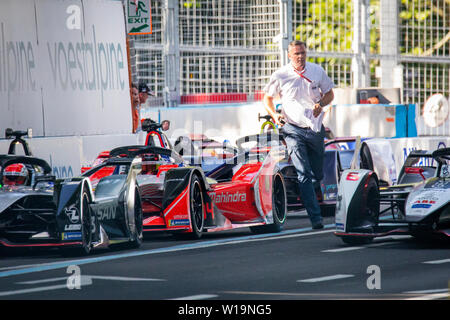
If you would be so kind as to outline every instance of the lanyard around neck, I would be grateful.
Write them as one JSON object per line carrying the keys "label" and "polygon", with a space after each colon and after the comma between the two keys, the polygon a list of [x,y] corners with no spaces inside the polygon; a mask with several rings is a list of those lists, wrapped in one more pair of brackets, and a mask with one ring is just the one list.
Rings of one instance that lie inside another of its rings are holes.
{"label": "lanyard around neck", "polygon": [[310,83],[313,82],[310,79],[303,75],[305,73],[306,69],[306,67],[302,70],[304,71],[299,72],[301,71],[298,71],[293,67],[294,72],[298,74],[300,77],[304,79]]}

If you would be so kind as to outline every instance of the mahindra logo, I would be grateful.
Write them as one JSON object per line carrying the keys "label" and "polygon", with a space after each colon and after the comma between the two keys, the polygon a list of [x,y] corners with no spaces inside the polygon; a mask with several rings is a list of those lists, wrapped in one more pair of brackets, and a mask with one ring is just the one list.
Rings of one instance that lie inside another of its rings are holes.
{"label": "mahindra logo", "polygon": [[228,193],[228,192],[220,194],[212,193],[211,196],[212,200],[216,203],[226,203],[245,202],[246,200],[246,194],[244,193],[239,193],[238,191],[234,193]]}

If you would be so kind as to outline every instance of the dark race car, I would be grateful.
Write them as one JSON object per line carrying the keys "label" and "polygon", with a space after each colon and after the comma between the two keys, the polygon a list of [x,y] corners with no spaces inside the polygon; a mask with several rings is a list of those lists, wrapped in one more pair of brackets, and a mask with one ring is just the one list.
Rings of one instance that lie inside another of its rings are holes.
{"label": "dark race car", "polygon": [[220,142],[210,138],[202,134],[191,134],[187,136],[181,136],[177,138],[174,144],[174,150],[180,154],[189,164],[194,165],[201,166],[204,172],[206,173],[218,166],[224,163],[227,159],[235,157],[238,151],[229,141]]}
{"label": "dark race car", "polygon": [[135,180],[136,172],[135,165],[130,162],[119,162],[115,164],[117,169],[109,176],[99,180],[94,190],[89,179],[82,177],[60,180],[55,179],[47,162],[41,159],[29,156],[0,155],[0,246],[13,248],[22,247],[58,247],[71,254],[88,254],[93,249],[107,246],[113,243],[127,243],[132,247],[139,247],[142,240],[142,212],[140,196]]}

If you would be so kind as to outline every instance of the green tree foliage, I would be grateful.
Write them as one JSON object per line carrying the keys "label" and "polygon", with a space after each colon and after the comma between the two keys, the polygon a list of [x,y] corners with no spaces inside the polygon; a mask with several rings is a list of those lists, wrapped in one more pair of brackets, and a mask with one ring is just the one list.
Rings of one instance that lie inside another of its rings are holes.
{"label": "green tree foliage", "polygon": [[401,0],[399,6],[400,42],[400,52],[406,54],[420,56],[433,56],[431,55],[445,56],[449,56],[450,28],[450,0]]}
{"label": "green tree foliage", "polygon": [[352,1],[326,0],[296,0],[301,6],[306,8],[306,14],[298,14],[295,19],[298,23],[295,30],[294,38],[298,40],[306,41],[308,48],[317,51],[346,52],[351,52],[353,34],[352,27],[352,10],[353,8]]}

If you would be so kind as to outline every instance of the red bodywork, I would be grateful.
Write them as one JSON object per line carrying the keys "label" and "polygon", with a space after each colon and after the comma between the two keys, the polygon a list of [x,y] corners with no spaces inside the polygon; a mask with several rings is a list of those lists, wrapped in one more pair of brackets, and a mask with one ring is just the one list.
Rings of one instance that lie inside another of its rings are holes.
{"label": "red bodywork", "polygon": [[[277,159],[267,156],[263,162],[248,163],[242,164],[234,174],[231,180],[223,182],[209,181],[204,200],[203,215],[204,221],[209,223],[204,230],[208,232],[221,231],[241,227],[263,225],[273,222],[272,193],[272,185]],[[161,211],[164,193],[162,189],[164,178],[158,171],[159,181],[150,184],[140,183],[144,212],[144,231],[177,231],[192,232],[192,227],[190,219],[190,183],[185,187],[171,203]]]}

